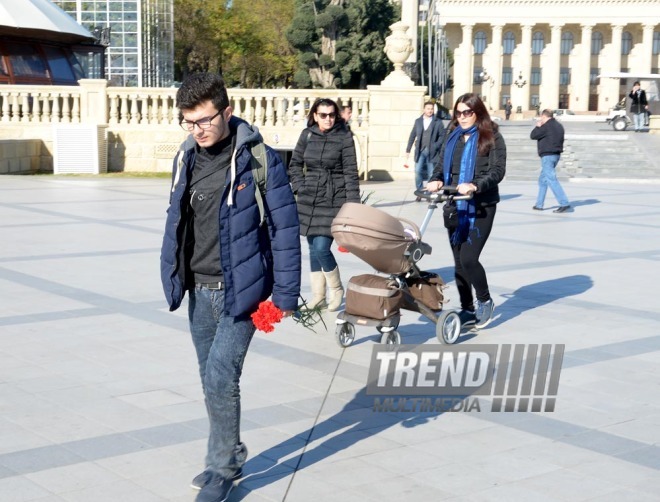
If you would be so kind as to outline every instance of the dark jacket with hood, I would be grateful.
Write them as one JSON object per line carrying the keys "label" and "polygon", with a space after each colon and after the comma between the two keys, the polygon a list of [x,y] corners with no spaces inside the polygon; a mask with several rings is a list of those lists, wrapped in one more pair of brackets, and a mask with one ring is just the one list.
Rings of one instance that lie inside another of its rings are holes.
{"label": "dark jacket with hood", "polygon": [[[229,122],[230,131],[236,135],[235,147],[222,196],[218,217],[221,260],[225,291],[225,312],[232,316],[249,315],[257,309],[259,303],[272,295],[273,302],[282,310],[296,310],[300,291],[301,257],[298,220],[295,202],[280,155],[267,146],[268,164],[267,180],[264,201],[266,222],[261,226],[252,173],[250,144],[264,141],[258,130],[239,118],[233,116]],[[161,254],[161,278],[166,298],[172,312],[180,306],[186,290],[194,286],[192,274],[189,268],[190,256],[190,245],[185,243],[190,230],[189,184],[195,161],[196,150],[194,138],[189,135],[174,160],[171,193]]]}
{"label": "dark jacket with hood", "polygon": [[360,202],[358,174],[353,136],[342,121],[325,133],[321,132],[317,124],[303,130],[293,153],[289,166],[289,174],[293,190],[297,195],[298,212],[300,221],[300,230],[302,235],[320,235],[331,236],[331,223],[344,202]]}

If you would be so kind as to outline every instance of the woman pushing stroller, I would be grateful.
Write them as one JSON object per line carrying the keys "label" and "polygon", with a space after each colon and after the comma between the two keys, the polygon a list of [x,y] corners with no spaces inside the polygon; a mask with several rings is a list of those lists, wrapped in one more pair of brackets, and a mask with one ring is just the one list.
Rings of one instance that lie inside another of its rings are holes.
{"label": "woman pushing stroller", "polygon": [[[308,127],[303,130],[293,152],[289,167],[290,181],[297,200],[301,234],[306,236],[309,245],[311,274],[312,300],[307,303],[308,307],[327,306],[329,311],[336,311],[341,305],[344,292],[337,263],[330,248],[333,241],[331,223],[344,202],[360,202],[359,184],[355,150],[352,134],[347,128],[344,119],[340,116],[337,103],[332,100],[323,98],[315,100],[308,115]],[[326,283],[330,294],[326,302]]]}
{"label": "woman pushing stroller", "polygon": [[[490,294],[485,270],[479,260],[481,253],[490,234],[494,220],[497,204],[500,200],[498,186],[504,177],[506,165],[506,147],[497,125],[491,119],[483,102],[476,94],[468,93],[459,97],[454,106],[453,118],[450,124],[433,173],[427,185],[427,191],[436,192],[444,185],[456,186],[460,195],[474,194],[470,200],[455,201],[452,206],[445,208],[445,221],[455,264],[455,278],[461,305],[459,316],[463,325],[475,324],[479,329],[491,323],[495,306]],[[473,286],[476,294],[476,309],[472,290]]]}

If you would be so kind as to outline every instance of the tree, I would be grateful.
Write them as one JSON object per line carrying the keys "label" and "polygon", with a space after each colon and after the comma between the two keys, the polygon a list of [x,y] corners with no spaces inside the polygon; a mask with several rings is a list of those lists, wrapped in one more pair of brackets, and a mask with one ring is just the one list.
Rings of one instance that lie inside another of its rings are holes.
{"label": "tree", "polygon": [[299,51],[298,64],[294,79],[297,86],[331,88],[337,87],[364,88],[369,84],[380,82],[388,72],[390,65],[384,52],[385,38],[389,33],[389,27],[396,19],[394,5],[388,0],[296,0],[295,14],[287,31],[287,37],[292,46]]}
{"label": "tree", "polygon": [[190,72],[207,71],[222,73],[228,86],[267,87],[286,85],[291,80],[294,69],[295,58],[283,30],[293,13],[293,0],[235,0],[228,2],[201,0],[175,0],[175,66],[176,78],[185,78]]}

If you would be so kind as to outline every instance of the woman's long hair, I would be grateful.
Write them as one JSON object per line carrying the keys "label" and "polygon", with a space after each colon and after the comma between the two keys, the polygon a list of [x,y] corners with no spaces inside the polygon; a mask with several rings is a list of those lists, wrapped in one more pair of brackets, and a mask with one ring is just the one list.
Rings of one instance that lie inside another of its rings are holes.
{"label": "woman's long hair", "polygon": [[335,114],[336,114],[335,121],[335,125],[345,123],[344,119],[340,116],[338,104],[334,100],[327,98],[318,98],[312,105],[308,114],[307,119],[308,117],[307,126],[312,127],[316,122],[314,116],[317,111],[319,106],[332,106]]}
{"label": "woman's long hair", "polygon": [[476,93],[467,93],[462,95],[456,100],[453,111],[453,117],[449,127],[450,131],[458,127],[457,112],[457,104],[462,103],[475,112],[477,118],[475,124],[479,132],[478,151],[479,155],[483,156],[487,154],[492,146],[494,146],[494,135],[498,129],[498,125],[492,121],[487,109],[483,102]]}

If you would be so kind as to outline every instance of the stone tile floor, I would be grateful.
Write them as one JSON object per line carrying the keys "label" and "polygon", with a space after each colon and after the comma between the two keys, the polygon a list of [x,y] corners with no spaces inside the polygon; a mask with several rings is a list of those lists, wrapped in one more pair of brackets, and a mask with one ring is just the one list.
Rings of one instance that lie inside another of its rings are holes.
{"label": "stone tile floor", "polygon": [[[334,315],[325,315],[329,331],[310,332],[287,319],[272,335],[257,334],[245,365],[243,382],[243,438],[250,450],[245,479],[232,494],[232,501],[367,501],[432,500],[471,501],[653,501],[660,490],[660,309],[652,291],[660,275],[660,184],[617,185],[594,182],[564,185],[575,209],[565,214],[532,211],[536,190],[535,183],[504,181],[494,229],[482,258],[497,307],[497,321],[476,336],[463,336],[461,344],[565,343],[565,356],[554,413],[476,411],[452,413],[376,413],[365,390],[371,351],[379,336],[373,329],[360,328],[354,345],[342,351],[334,341]],[[203,467],[207,423],[184,308],[169,314],[161,293],[158,258],[168,192],[167,179],[0,177],[0,475],[0,501],[191,502],[195,496],[188,483]],[[421,224],[427,204],[415,203],[408,181],[364,185],[376,206]],[[420,266],[438,272],[450,283],[448,308],[458,307],[450,254],[438,212],[424,238],[435,248]],[[405,344],[436,343],[434,325],[417,314],[405,312],[400,328]],[[349,254],[338,254],[343,278],[370,272],[369,267]],[[306,274],[302,291],[309,291]]]}

